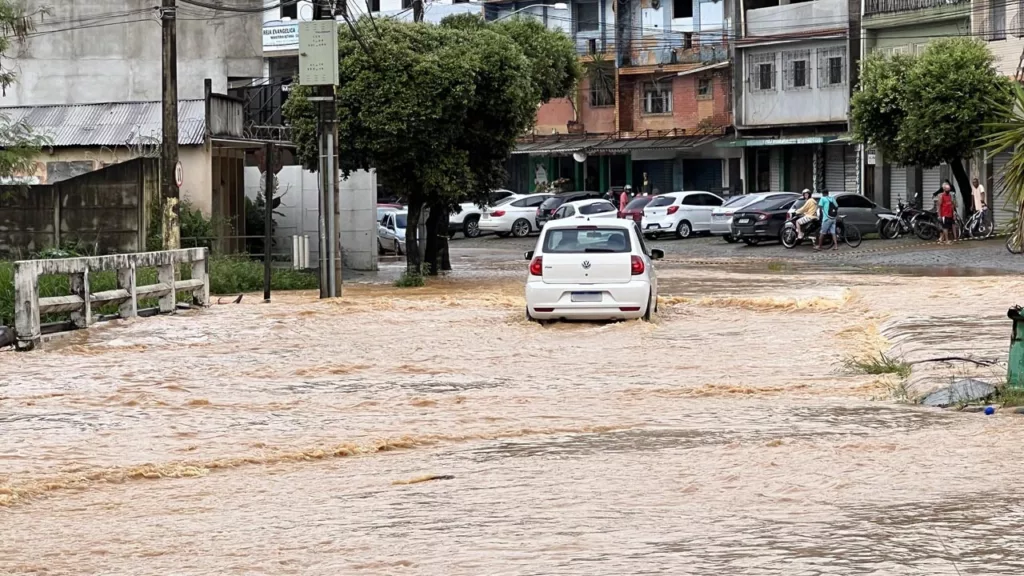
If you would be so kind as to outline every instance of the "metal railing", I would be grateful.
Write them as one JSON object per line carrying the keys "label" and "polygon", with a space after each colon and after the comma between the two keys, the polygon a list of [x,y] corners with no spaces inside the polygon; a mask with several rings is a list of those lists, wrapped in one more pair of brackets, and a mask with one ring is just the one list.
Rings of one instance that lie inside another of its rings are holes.
{"label": "metal railing", "polygon": [[945,6],[960,5],[965,5],[968,9],[970,5],[970,0],[866,0],[864,10],[864,15],[889,14],[936,8]]}
{"label": "metal railing", "polygon": [[[204,248],[186,249],[106,256],[41,260],[15,261],[15,321],[16,347],[20,350],[30,350],[38,347],[42,340],[41,315],[71,312],[71,322],[75,328],[86,328],[96,322],[93,309],[103,305],[118,305],[118,318],[129,318],[139,316],[139,301],[143,299],[157,299],[159,313],[173,313],[177,306],[177,292],[187,292],[192,294],[194,305],[208,306],[210,289],[208,267],[208,251]],[[65,296],[39,297],[40,275],[65,275],[69,277],[70,295]],[[116,289],[94,292],[90,288],[90,274],[104,271],[116,271]],[[158,281],[154,284],[138,285],[136,271],[141,268],[156,268]],[[191,279],[176,280],[176,267],[182,263],[191,267]]]}

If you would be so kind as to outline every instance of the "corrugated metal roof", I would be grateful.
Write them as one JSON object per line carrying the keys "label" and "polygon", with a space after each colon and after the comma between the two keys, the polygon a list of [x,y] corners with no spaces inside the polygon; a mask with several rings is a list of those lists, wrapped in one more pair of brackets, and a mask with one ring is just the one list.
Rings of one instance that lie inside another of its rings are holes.
{"label": "corrugated metal roof", "polygon": [[[14,107],[0,107],[0,114],[6,115],[11,122],[23,121],[37,134],[48,137],[50,146],[56,147],[89,146],[118,146],[159,143],[162,138],[162,119],[161,102],[134,102]],[[180,100],[178,104],[179,145],[198,145],[203,143],[205,134],[205,102],[201,99],[191,100]]]}

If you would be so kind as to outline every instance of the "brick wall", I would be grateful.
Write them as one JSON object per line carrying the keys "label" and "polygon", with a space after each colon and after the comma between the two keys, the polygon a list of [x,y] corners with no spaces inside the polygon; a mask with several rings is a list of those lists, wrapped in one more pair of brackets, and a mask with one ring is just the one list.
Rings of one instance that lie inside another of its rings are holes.
{"label": "brick wall", "polygon": [[606,134],[615,132],[615,105],[595,107],[590,106],[590,89],[589,80],[585,79],[581,84],[579,101],[580,103],[580,121],[583,123],[585,131],[589,133]]}
{"label": "brick wall", "polygon": [[[696,131],[701,121],[707,119],[714,122],[716,126],[726,126],[731,124],[730,107],[730,76],[723,72],[716,75],[708,71],[708,73],[674,77],[672,81],[672,114],[647,115],[643,113],[643,86],[645,82],[653,81],[654,77],[638,78],[633,109],[635,131],[683,129],[689,132]],[[698,85],[701,78],[710,79],[712,84],[712,94],[710,99],[698,99]]]}
{"label": "brick wall", "polygon": [[568,98],[552,100],[542,105],[537,111],[536,133],[542,135],[548,135],[554,133],[562,134],[567,133],[567,123],[574,119],[573,105]]}

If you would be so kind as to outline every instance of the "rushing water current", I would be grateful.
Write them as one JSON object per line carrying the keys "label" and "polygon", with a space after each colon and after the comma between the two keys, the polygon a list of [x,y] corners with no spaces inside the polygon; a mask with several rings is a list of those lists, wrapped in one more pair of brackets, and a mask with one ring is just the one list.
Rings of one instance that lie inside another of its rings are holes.
{"label": "rushing water current", "polygon": [[878,328],[907,316],[913,329],[900,345],[937,346],[949,338],[965,348],[975,338],[1008,341],[1009,325],[997,322],[1024,285],[1013,278],[919,278],[906,275],[760,273],[664,266],[660,315],[653,323],[535,325],[525,322],[519,273],[443,281],[423,290],[353,285],[339,301],[317,301],[314,294],[275,295],[273,304],[216,305],[205,311],[105,325],[53,343],[44,352],[0,354],[0,574],[350,574],[523,575],[742,574],[757,575],[1024,574],[1024,501],[1020,488],[1024,418],[1005,410],[992,416],[925,409],[893,401],[901,388],[894,376],[857,374],[843,368],[844,360],[889,350]]}

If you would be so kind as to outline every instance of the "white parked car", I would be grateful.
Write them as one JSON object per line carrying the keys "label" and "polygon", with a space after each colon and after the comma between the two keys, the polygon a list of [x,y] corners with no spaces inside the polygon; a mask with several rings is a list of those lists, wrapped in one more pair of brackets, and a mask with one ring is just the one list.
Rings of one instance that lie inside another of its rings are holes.
{"label": "white parked car", "polygon": [[482,215],[489,207],[496,206],[521,196],[507,190],[495,190],[488,194],[488,206],[482,207],[472,202],[461,203],[459,212],[453,212],[449,217],[449,236],[453,238],[456,233],[461,232],[468,238],[474,238],[480,236],[479,221]]}
{"label": "white parked car", "polygon": [[528,320],[568,319],[593,320],[648,318],[657,310],[658,285],[652,261],[664,257],[663,250],[648,249],[636,223],[631,220],[598,218],[566,218],[547,222],[533,250],[524,254],[530,262],[525,290]]}
{"label": "white parked car", "polygon": [[578,218],[618,218],[618,213],[617,208],[610,201],[599,199],[587,199],[569,202],[562,204],[551,217],[551,220],[575,217]]}
{"label": "white parked car", "polygon": [[695,232],[711,232],[712,210],[725,202],[722,198],[709,192],[699,191],[682,191],[663,194],[655,197],[644,209],[641,225],[644,234],[652,237],[666,233],[673,233],[680,239],[687,238]]}
{"label": "white parked car", "polygon": [[534,231],[540,230],[536,220],[537,209],[542,203],[554,195],[545,193],[537,193],[523,196],[503,205],[494,207],[482,213],[479,223],[479,229],[481,233],[494,233],[501,237],[506,237],[510,235],[517,237],[524,237]]}
{"label": "white parked car", "polygon": [[721,206],[712,209],[712,221],[710,231],[713,235],[721,235],[728,243],[734,243],[738,240],[732,236],[732,217],[736,212],[761,201],[766,200],[789,198],[795,198],[800,195],[792,192],[762,192],[737,195],[727,199]]}
{"label": "white parked car", "polygon": [[401,211],[391,211],[385,212],[378,224],[378,253],[383,254],[387,252],[393,252],[400,256],[406,252],[406,239],[407,211],[403,210]]}

